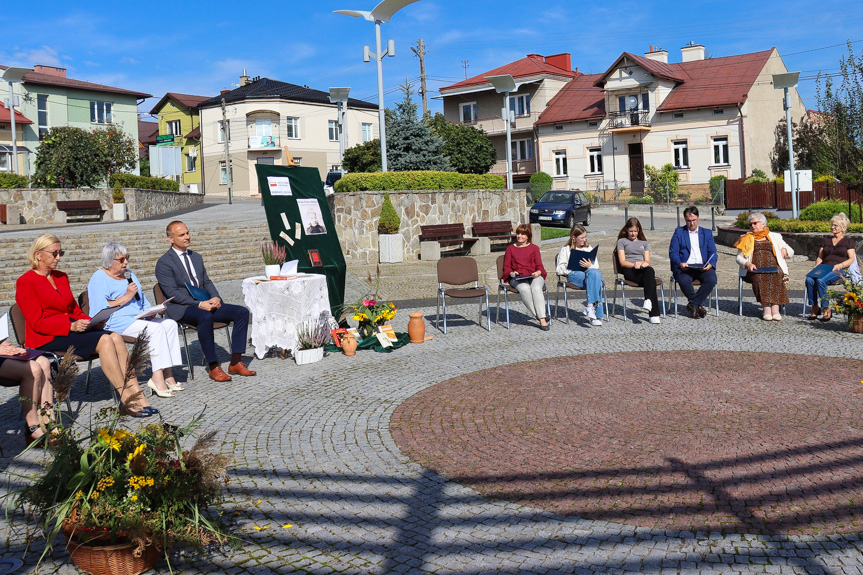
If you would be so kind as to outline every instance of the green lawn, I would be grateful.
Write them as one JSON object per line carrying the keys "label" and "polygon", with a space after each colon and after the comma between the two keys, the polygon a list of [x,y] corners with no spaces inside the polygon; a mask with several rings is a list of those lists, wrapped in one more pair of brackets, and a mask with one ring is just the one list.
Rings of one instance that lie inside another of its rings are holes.
{"label": "green lawn", "polygon": [[568,236],[570,232],[570,228],[558,228],[542,227],[541,240],[548,240]]}

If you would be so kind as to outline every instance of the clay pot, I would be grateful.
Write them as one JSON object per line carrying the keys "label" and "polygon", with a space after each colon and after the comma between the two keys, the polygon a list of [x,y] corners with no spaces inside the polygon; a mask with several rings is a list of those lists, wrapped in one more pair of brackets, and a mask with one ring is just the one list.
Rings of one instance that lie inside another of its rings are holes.
{"label": "clay pot", "polygon": [[426,330],[422,312],[414,312],[409,314],[410,319],[408,326],[408,332],[411,343],[423,343]]}
{"label": "clay pot", "polygon": [[851,331],[855,333],[863,333],[863,315],[855,315],[850,325]]}
{"label": "clay pot", "polygon": [[341,343],[343,351],[345,356],[353,356],[355,355],[358,344],[353,334],[347,334],[342,337]]}

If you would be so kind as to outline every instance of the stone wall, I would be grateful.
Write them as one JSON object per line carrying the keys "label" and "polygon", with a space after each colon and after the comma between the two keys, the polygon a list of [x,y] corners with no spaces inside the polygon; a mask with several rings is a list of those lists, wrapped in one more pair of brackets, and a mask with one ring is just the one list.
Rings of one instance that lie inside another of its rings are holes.
{"label": "stone wall", "polygon": [[185,209],[202,204],[204,200],[203,194],[191,194],[180,192],[125,188],[124,195],[127,206],[128,220],[139,220],[162,214]]}
{"label": "stone wall", "polygon": [[[469,236],[474,221],[490,221],[509,220],[515,225],[527,222],[527,214],[525,190],[390,191],[390,198],[401,221],[399,232],[404,239],[404,260],[417,260],[420,252],[420,225],[463,223]],[[338,235],[346,258],[359,263],[374,263],[378,261],[377,225],[385,192],[369,192],[338,193],[331,196],[331,207]]]}

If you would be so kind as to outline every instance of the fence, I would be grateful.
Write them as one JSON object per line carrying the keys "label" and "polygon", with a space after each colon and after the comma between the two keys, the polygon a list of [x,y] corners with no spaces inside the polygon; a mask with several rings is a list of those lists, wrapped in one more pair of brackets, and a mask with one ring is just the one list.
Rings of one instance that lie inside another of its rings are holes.
{"label": "fence", "polygon": [[[725,181],[725,204],[727,209],[768,209],[788,210],[792,209],[792,201],[791,192],[784,192],[784,184],[775,182],[759,182],[747,183],[742,179]],[[813,191],[799,191],[798,196],[798,208],[802,209],[815,202],[827,199],[841,200],[846,202],[853,203],[863,206],[863,194],[858,186],[852,187],[844,183],[826,182],[813,182]]]}

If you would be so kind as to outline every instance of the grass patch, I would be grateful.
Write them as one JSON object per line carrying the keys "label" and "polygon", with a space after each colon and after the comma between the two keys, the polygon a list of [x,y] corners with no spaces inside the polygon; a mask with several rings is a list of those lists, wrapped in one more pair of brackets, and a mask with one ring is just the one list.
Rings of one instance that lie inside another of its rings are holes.
{"label": "grass patch", "polygon": [[567,237],[570,232],[570,228],[558,228],[542,227],[541,240],[548,240],[563,237]]}

